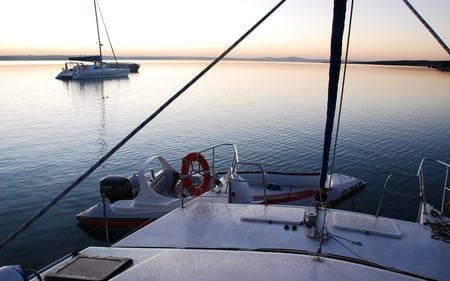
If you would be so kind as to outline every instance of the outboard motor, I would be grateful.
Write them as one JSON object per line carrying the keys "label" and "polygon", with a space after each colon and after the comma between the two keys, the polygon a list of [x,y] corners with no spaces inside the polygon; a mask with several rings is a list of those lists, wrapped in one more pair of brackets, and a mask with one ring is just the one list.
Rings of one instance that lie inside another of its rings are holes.
{"label": "outboard motor", "polygon": [[136,196],[137,192],[137,186],[134,186],[131,179],[120,175],[108,175],[110,176],[103,177],[100,181],[100,192],[102,196],[108,198],[112,204],[113,203],[118,200],[132,199]]}

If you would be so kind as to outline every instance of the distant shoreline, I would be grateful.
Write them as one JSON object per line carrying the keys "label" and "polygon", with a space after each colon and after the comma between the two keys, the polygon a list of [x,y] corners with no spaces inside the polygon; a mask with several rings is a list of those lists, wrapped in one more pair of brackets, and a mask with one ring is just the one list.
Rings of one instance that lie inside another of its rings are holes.
{"label": "distant shoreline", "polygon": [[[363,64],[380,65],[403,66],[415,66],[432,68],[444,71],[450,71],[450,60],[390,60],[384,61],[350,61],[349,64]],[[306,62],[327,63],[328,59],[311,59],[299,57],[271,57],[249,58],[239,58],[227,57],[223,60],[238,61],[263,61],[286,62]],[[63,61],[68,60],[68,56],[58,55],[9,55],[7,56],[0,56],[0,61],[40,61],[44,60]],[[187,56],[123,56],[117,58],[122,61],[125,60],[213,60],[215,57]],[[113,60],[113,56],[104,56],[105,60]]]}
{"label": "distant shoreline", "polygon": [[392,61],[357,61],[351,62],[349,63],[356,64],[366,64],[379,65],[402,66],[411,66],[426,67],[436,69],[443,71],[450,71],[450,60],[438,60],[434,61],[430,60],[394,60]]}
{"label": "distant shoreline", "polygon": [[[121,61],[126,60],[212,60],[216,57],[202,56],[121,56],[116,58]],[[299,57],[271,57],[249,58],[245,58],[225,57],[224,60],[249,61],[275,61],[298,62],[327,62],[327,59],[311,59]],[[8,55],[6,56],[0,56],[0,61],[16,60],[20,60],[24,61],[28,60],[32,61],[37,60],[51,60],[66,61],[71,56],[57,55]],[[114,56],[102,56],[106,60],[114,60]]]}

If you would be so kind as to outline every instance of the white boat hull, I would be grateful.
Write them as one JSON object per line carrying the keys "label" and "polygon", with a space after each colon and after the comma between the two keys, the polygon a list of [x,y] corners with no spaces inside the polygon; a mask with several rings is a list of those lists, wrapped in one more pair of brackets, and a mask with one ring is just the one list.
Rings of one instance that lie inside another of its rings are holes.
{"label": "white boat hull", "polygon": [[[266,172],[265,175],[267,184],[266,194],[264,194],[264,187],[260,184],[261,173],[247,173],[239,174],[239,179],[235,179],[235,184],[231,184],[236,188],[231,190],[231,197],[227,191],[228,186],[216,187],[209,194],[209,196],[229,198],[233,203],[270,204],[311,205],[315,202],[315,195],[318,189],[319,174],[303,174]],[[101,203],[95,205],[80,213],[76,216],[77,220],[86,225],[97,227],[104,227],[107,222],[109,227],[126,228],[135,228],[150,223],[182,205],[182,198],[175,198],[165,198],[160,201],[154,201],[147,204],[137,204],[135,200],[119,200],[111,204]],[[326,203],[329,206],[333,206],[355,194],[360,191],[365,187],[366,183],[356,178],[343,175],[333,175],[331,187],[327,189],[328,199]],[[183,199],[184,203],[190,202],[194,197],[190,196]],[[246,184],[244,188],[236,187],[242,183]],[[181,189],[180,185],[177,189]]]}
{"label": "white boat hull", "polygon": [[77,80],[98,79],[121,78],[128,77],[130,70],[129,68],[120,68],[104,67],[100,64],[101,65],[81,65],[74,68],[73,73],[72,80]]}
{"label": "white boat hull", "polygon": [[63,70],[54,78],[61,80],[71,80],[73,76],[73,70]]}
{"label": "white boat hull", "polygon": [[55,78],[61,80],[75,80],[98,79],[123,78],[128,76],[132,69],[134,72],[138,72],[139,65],[135,64],[127,63],[121,64],[102,62],[96,62],[92,65],[90,64],[86,65],[81,63],[75,62],[66,62],[64,66],[61,71]]}

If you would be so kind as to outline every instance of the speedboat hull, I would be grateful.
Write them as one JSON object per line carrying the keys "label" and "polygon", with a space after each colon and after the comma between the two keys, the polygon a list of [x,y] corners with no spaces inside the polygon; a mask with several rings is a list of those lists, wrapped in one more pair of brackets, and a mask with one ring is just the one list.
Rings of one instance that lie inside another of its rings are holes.
{"label": "speedboat hull", "polygon": [[[264,191],[264,187],[260,184],[261,173],[240,173],[239,176],[245,181],[249,183],[252,201],[247,203],[276,204],[303,205],[310,205],[314,203],[318,190],[320,175],[319,173],[292,173],[270,172],[264,172],[266,190]],[[325,190],[327,197],[325,204],[329,206],[334,206],[346,199],[361,191],[366,186],[365,182],[355,177],[338,174],[333,174],[331,177],[329,174]]]}
{"label": "speedboat hull", "polygon": [[153,212],[135,213],[115,212],[111,210],[111,205],[105,203],[105,212],[103,209],[104,203],[99,203],[90,208],[78,214],[76,218],[79,222],[85,225],[95,227],[104,227],[107,223],[108,227],[117,228],[128,228],[132,229],[140,227],[152,222],[168,212],[159,212],[157,211]]}
{"label": "speedboat hull", "polygon": [[[212,188],[208,196],[221,197],[229,197],[229,201],[235,203],[268,204],[311,205],[315,202],[320,174],[265,172],[265,191],[261,181],[262,173],[242,173],[231,177],[231,185],[222,184],[226,181],[224,174],[219,180],[220,184]],[[182,199],[186,203],[193,199],[193,195],[185,198],[173,198],[169,201],[163,200],[147,204],[139,204],[134,200],[119,200],[109,204],[105,202],[95,205],[80,213],[76,217],[78,221],[86,225],[96,227],[104,227],[107,223],[108,227],[125,228],[136,228],[150,223],[182,205]],[[326,189],[327,199],[325,203],[329,206],[334,206],[357,193],[365,187],[366,183],[355,177],[335,174],[331,178],[331,184]],[[183,188],[179,185],[178,189]]]}

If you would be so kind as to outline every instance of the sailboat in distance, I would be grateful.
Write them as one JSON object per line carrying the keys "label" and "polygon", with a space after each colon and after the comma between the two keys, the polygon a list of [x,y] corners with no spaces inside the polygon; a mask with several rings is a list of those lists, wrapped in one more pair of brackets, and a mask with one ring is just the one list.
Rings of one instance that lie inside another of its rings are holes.
{"label": "sailboat in distance", "polygon": [[[97,12],[97,5],[96,0],[94,0],[94,8],[96,21],[98,41],[99,55],[91,56],[73,57],[69,57],[70,62],[66,62],[60,73],[54,78],[62,80],[74,80],[97,79],[120,78],[128,77],[130,70],[130,64],[114,63],[109,63],[103,62],[102,49],[102,45],[100,35]],[[88,64],[83,63],[88,61]]]}

